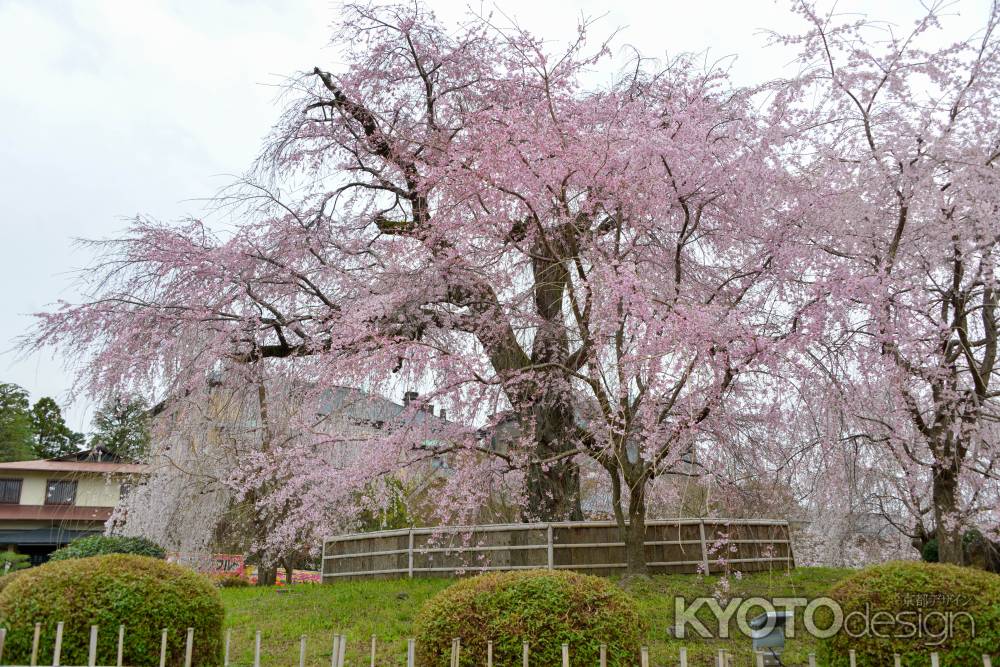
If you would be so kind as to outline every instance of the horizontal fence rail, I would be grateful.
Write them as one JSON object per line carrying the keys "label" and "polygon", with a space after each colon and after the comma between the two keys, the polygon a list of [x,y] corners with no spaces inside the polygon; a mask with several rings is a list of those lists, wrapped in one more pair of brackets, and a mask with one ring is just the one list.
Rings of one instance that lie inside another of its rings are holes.
{"label": "horizontal fence rail", "polygon": [[[626,565],[625,546],[616,523],[591,521],[432,527],[392,530],[336,536],[323,541],[322,580],[326,582],[341,579],[451,576],[481,572],[532,569],[565,569],[602,575],[624,572]],[[695,518],[647,521],[645,548],[646,561],[651,573],[716,573],[732,569],[747,572],[795,567],[788,522],[779,520]]]}

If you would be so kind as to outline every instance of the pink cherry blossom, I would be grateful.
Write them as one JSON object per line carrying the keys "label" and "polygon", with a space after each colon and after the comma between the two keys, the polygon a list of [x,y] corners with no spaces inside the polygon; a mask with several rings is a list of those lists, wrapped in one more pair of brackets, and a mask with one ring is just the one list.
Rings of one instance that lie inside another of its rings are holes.
{"label": "pink cherry blossom", "polygon": [[[754,483],[790,492],[783,502],[813,509],[857,481],[842,474],[848,444],[860,446],[854,461],[877,473],[867,490],[909,521],[934,520],[950,560],[962,525],[997,526],[996,366],[998,90],[997,7],[976,39],[939,50],[921,50],[921,39],[939,25],[935,9],[909,33],[873,32],[877,23],[843,23],[809,5],[799,6],[808,31],[781,40],[801,48],[801,75],[744,89],[693,55],[662,63],[640,59],[603,86],[585,85],[587,71],[608,61],[610,50],[584,22],[575,41],[561,50],[517,27],[478,15],[451,29],[422,6],[347,5],[334,37],[345,64],[336,70],[318,67],[291,80],[288,104],[253,171],[222,200],[239,222],[224,234],[199,221],[166,224],[140,217],[121,238],[92,244],[99,259],[85,275],[90,299],[42,313],[28,347],[56,347],[77,367],[80,391],[95,395],[134,390],[196,413],[223,391],[256,416],[218,472],[223,485],[274,527],[259,547],[272,554],[351,523],[361,489],[442,456],[451,468],[440,494],[439,519],[473,518],[494,492],[517,500],[523,520],[581,519],[580,469],[601,471],[633,572],[643,572],[647,500],[663,479],[697,477],[712,491],[713,507],[736,507]],[[319,404],[337,386],[394,396],[417,386],[422,394],[408,416],[431,404],[447,408],[448,422],[406,419],[356,440],[325,426]],[[517,426],[499,447],[495,436],[506,422]],[[222,371],[223,389],[208,388]]]}

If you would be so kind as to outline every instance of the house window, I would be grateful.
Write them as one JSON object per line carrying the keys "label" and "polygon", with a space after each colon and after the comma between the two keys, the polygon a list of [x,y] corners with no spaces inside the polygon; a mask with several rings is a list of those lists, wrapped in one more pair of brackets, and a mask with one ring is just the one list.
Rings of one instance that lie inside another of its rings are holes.
{"label": "house window", "polygon": [[0,480],[0,504],[19,504],[21,495],[22,484],[23,480],[19,479],[4,478]]}
{"label": "house window", "polygon": [[77,481],[48,480],[47,485],[45,504],[50,505],[72,505],[75,503],[77,488]]}

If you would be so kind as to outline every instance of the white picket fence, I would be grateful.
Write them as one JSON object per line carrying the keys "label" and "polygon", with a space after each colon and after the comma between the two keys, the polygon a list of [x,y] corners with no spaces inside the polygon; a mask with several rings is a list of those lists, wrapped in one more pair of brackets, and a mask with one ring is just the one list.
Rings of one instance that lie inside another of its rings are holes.
{"label": "white picket fence", "polygon": [[[29,664],[25,666],[15,665],[9,665],[3,662],[3,654],[6,642],[7,628],[0,628],[0,666],[5,667],[36,667],[38,664],[42,623],[36,623],[34,627],[31,653]],[[61,661],[62,656],[64,623],[58,622],[56,628],[56,633],[53,648],[52,666],[57,667],[65,667]],[[99,626],[91,625],[90,630],[87,667],[97,667],[97,653]],[[119,625],[118,629],[115,667],[124,667],[125,625]],[[185,667],[192,667],[192,658],[194,634],[194,628],[188,628],[185,649]],[[166,667],[169,630],[164,628],[161,635],[161,642],[159,660],[160,667]],[[101,667],[112,667],[109,665]]]}
{"label": "white picket fence", "polygon": [[[53,667],[113,667],[109,665],[99,666],[97,662],[99,626],[93,625],[90,629],[87,666],[72,666],[61,663],[64,624],[60,621],[57,625],[51,663]],[[7,628],[0,628],[0,667],[37,667],[40,651],[41,623],[35,623],[29,665],[9,665],[2,660],[7,634]],[[330,667],[346,667],[348,636],[334,633],[330,655]],[[200,667],[192,664],[195,629],[187,628],[183,667]],[[125,625],[119,625],[117,635],[116,667],[124,667]],[[461,638],[454,638],[451,643],[449,667],[459,667],[462,650]],[[169,630],[164,628],[161,635],[159,667],[167,667]],[[262,632],[257,630],[254,639],[253,667],[262,667]],[[716,658],[716,667],[734,667],[736,656],[720,648]],[[232,629],[225,632],[223,667],[231,667]],[[358,665],[367,657],[370,667],[376,667],[377,637],[373,635],[370,641],[370,651],[368,656],[362,656],[353,664]],[[668,663],[668,667],[689,667],[687,649],[681,647],[675,660]],[[416,641],[411,637],[407,642],[406,667],[415,667]],[[306,667],[307,635],[300,635],[298,667]],[[564,642],[561,647],[561,667],[572,667],[570,645]],[[522,667],[531,667],[531,645],[525,640],[522,644]],[[649,648],[642,646],[638,658],[638,667],[650,667]],[[486,667],[494,667],[493,643],[488,641],[485,661]],[[599,667],[607,667],[607,644],[601,644],[599,648]],[[927,667],[940,667],[939,654],[929,651],[926,663]],[[755,657],[756,667],[782,663],[772,663],[764,653],[756,653]],[[992,657],[984,654],[982,658],[982,667],[992,667]],[[817,657],[811,653],[808,657],[808,667],[818,667]],[[850,667],[856,667],[856,654],[852,649],[849,653]],[[901,667],[901,658],[898,654],[894,658],[894,667]]]}

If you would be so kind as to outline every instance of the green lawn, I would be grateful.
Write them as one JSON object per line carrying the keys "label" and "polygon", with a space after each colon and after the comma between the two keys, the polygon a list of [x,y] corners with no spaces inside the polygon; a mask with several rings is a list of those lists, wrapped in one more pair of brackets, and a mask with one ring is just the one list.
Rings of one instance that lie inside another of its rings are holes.
{"label": "green lawn", "polygon": [[[298,585],[284,590],[248,588],[222,589],[227,612],[227,627],[232,628],[232,665],[251,665],[255,630],[261,630],[263,664],[298,665],[299,636],[307,635],[307,665],[329,665],[332,634],[336,630],[349,636],[347,664],[367,666],[371,635],[378,637],[378,665],[405,665],[406,640],[410,635],[412,622],[422,603],[451,582],[445,579],[405,580],[350,582],[325,585]],[[738,655],[736,665],[750,665],[749,639],[739,635],[727,640],[674,639],[667,633],[673,624],[675,594],[690,599],[711,594],[716,581],[715,577],[703,578],[693,575],[654,576],[650,581],[630,586],[649,624],[646,642],[650,648],[652,665],[676,665],[679,646],[687,646],[690,665],[714,665],[714,657],[720,647]],[[747,597],[817,597],[851,571],[831,568],[798,568],[789,572],[751,574],[732,582],[732,594]],[[803,664],[814,646],[803,632],[787,643],[786,664]]]}

